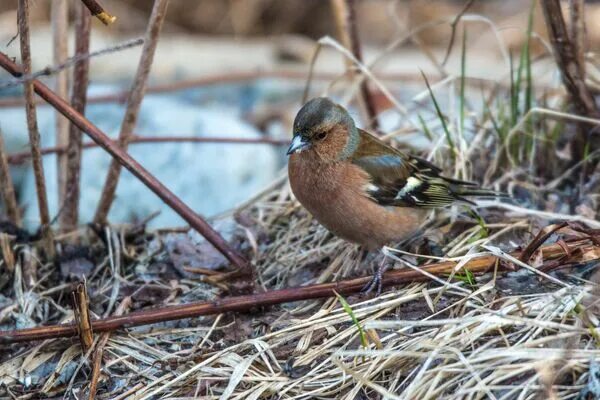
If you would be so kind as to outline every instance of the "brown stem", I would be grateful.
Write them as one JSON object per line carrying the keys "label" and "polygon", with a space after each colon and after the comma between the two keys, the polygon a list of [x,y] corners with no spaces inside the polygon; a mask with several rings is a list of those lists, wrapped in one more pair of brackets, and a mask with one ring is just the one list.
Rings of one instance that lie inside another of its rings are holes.
{"label": "brown stem", "polygon": [[[94,400],[96,395],[98,380],[99,380],[102,363],[103,351],[110,336],[111,332],[106,332],[102,334],[94,351],[93,358],[93,363],[92,374],[90,380],[89,391],[88,389],[89,395],[88,400]],[[121,302],[114,314],[116,316],[120,316],[124,314],[127,309],[131,306],[131,297],[125,297]]]}
{"label": "brown stem", "polygon": [[[144,41],[144,45],[133,84],[128,97],[127,106],[119,135],[119,144],[122,149],[126,151],[130,137],[133,133],[136,124],[139,111],[145,92],[147,81],[163,22],[165,17],[168,4],[168,0],[155,0],[152,12],[145,35]],[[107,175],[104,186],[95,215],[94,220],[97,223],[105,223],[109,212],[113,202],[121,171],[121,165],[117,160],[112,160]]]}
{"label": "brown stem", "polygon": [[[61,221],[61,227],[64,232],[73,231],[78,224],[79,214],[80,186],[80,179],[82,148],[82,131],[74,124],[70,124],[67,152],[67,159],[66,190]],[[89,77],[89,59],[85,59],[75,65],[73,72],[73,86],[71,100],[72,107],[83,116],[85,112]],[[91,26],[91,18],[89,14],[81,3],[76,3],[77,15],[76,21],[75,56],[81,56],[89,53]]]}
{"label": "brown stem", "polygon": [[585,82],[585,60],[586,40],[585,17],[585,7],[584,0],[569,0],[570,16],[571,23],[570,24],[571,32],[570,36],[574,47],[574,51],[578,63],[581,67],[582,73],[582,78]]}
{"label": "brown stem", "polygon": [[[287,146],[291,143],[285,139],[261,138],[245,138],[223,137],[207,137],[185,136],[139,136],[135,135],[129,140],[130,144],[165,143],[214,143],[237,144],[266,144],[278,146]],[[21,164],[31,157],[30,152],[24,151],[22,152],[8,154],[7,159],[9,164]],[[41,155],[60,154],[67,152],[67,147],[63,146],[53,146],[55,147],[41,148]],[[99,145],[93,142],[83,143],[83,149],[95,148]],[[118,142],[113,140],[116,145]]]}
{"label": "brown stem", "polygon": [[[599,118],[600,114],[593,96],[585,83],[583,66],[577,56],[577,50],[567,31],[559,0],[547,0],[541,2],[547,28],[556,61],[561,72],[563,82],[578,114],[593,118]],[[586,153],[590,153],[600,148],[600,140],[591,140],[591,130],[580,124],[580,132],[573,144],[573,161],[578,162],[584,158]],[[591,171],[598,161],[590,161]]]}
{"label": "brown stem", "polygon": [[[32,82],[25,82],[24,87],[25,107],[27,122],[32,158],[32,163],[35,180],[42,233],[44,239],[46,252],[49,256],[53,256],[54,252],[54,247],[50,225],[50,220],[46,190],[43,163],[40,150],[40,135],[38,129],[37,122],[36,109],[34,103],[34,88]],[[31,72],[31,55],[30,48],[29,17],[29,0],[19,0],[18,5],[18,14],[20,45],[22,64],[22,73],[27,74]]]}
{"label": "brown stem", "polygon": [[[117,160],[179,215],[214,246],[234,265],[239,268],[251,271],[252,267],[247,260],[231,247],[202,217],[197,214],[128,154],[117,145],[104,133],[83,116],[75,110],[63,99],[59,97],[40,81],[36,80],[32,82],[35,92],[74,123],[101,147]],[[6,54],[0,52],[0,66],[14,76],[20,76],[22,72],[18,65],[13,62]]]}
{"label": "brown stem", "polygon": [[[347,15],[348,21],[347,26],[349,30],[349,36],[351,49],[354,56],[359,62],[363,62],[361,45],[358,32],[357,21],[356,6],[357,0],[346,0],[348,11]],[[368,86],[368,82],[363,78],[360,87],[361,94],[367,114],[370,127],[375,130],[378,130],[379,126],[377,118],[377,110],[372,93]]]}
{"label": "brown stem", "polygon": [[[343,294],[359,293],[371,277],[364,277],[336,282],[276,290],[250,295],[230,297],[226,298],[147,310],[140,310],[121,317],[111,317],[91,322],[94,332],[104,332],[167,321],[232,312],[248,311],[255,308],[297,301],[330,297],[335,296],[335,292]],[[61,325],[44,326],[28,329],[0,332],[0,343],[10,343],[64,337],[71,337],[77,335],[77,327],[73,324],[59,324]],[[591,261],[599,258],[600,247],[588,239],[579,239],[566,244],[571,258],[565,262],[576,262]],[[382,281],[383,287],[418,281],[428,281],[428,277],[418,270],[410,269],[388,271],[384,275]],[[490,255],[471,259],[463,267],[474,273],[483,273],[493,267],[499,260],[496,256]],[[457,263],[452,261],[446,261],[422,267],[421,270],[437,276],[445,276],[452,272]],[[565,257],[565,249],[559,244],[554,243],[540,248],[544,261]],[[514,269],[501,263],[498,268]],[[511,255],[517,259],[521,253],[516,252]],[[561,266],[557,264],[554,268]]]}
{"label": "brown stem", "polygon": [[[0,192],[2,195],[6,209],[7,215],[10,221],[18,227],[21,223],[21,219],[13,183],[11,175],[10,176],[9,162],[4,143],[3,135],[0,130]],[[26,154],[31,154],[27,152]]]}
{"label": "brown stem", "polygon": [[[59,65],[64,63],[68,57],[68,4],[67,0],[54,0],[51,4],[51,19],[53,35],[53,60],[54,64]],[[60,154],[57,158],[57,174],[59,193],[59,204],[64,203],[66,190],[67,158],[65,154]],[[59,112],[55,112],[56,126],[56,141],[57,146],[66,146],[68,142],[69,130],[69,124],[67,119],[62,116]],[[55,83],[55,90],[58,95],[64,98],[68,97],[68,75],[66,70],[61,70],[56,72]]]}
{"label": "brown stem", "polygon": [[88,8],[92,15],[99,19],[103,24],[108,25],[113,23],[116,19],[116,17],[111,15],[105,11],[101,5],[97,1],[93,0],[82,0],[82,3]]}
{"label": "brown stem", "polygon": [[[306,80],[306,72],[302,71],[288,70],[274,70],[270,71],[256,70],[258,71],[240,72],[232,72],[224,74],[219,74],[202,78],[149,86],[146,91],[148,93],[166,93],[181,90],[223,83],[239,82],[265,78],[274,78],[296,80]],[[94,103],[118,102],[123,103],[126,101],[129,91],[121,91],[111,94],[91,96],[87,99],[89,104]],[[416,79],[416,75],[409,73],[382,73],[377,75],[380,80],[393,81],[397,82]],[[6,97],[0,99],[0,107],[17,107],[24,106],[23,98],[18,97]],[[313,78],[316,80],[328,80],[340,78],[338,73],[329,73],[315,72]],[[491,85],[488,81],[475,78],[469,78],[466,82],[475,82],[479,85]],[[36,101],[36,104],[44,104],[43,101]]]}
{"label": "brown stem", "polygon": [[93,343],[93,330],[91,326],[91,322],[89,310],[89,301],[86,284],[82,282],[78,284],[72,292],[72,299],[75,319],[82,349],[85,354],[91,347]]}

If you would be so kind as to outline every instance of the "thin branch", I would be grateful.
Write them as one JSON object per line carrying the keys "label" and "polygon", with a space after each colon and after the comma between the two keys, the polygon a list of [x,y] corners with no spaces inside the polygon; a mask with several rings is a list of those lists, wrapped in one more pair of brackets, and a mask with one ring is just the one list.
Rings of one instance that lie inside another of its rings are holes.
{"label": "thin branch", "polygon": [[[26,82],[24,86],[25,107],[32,158],[32,162],[36,188],[40,218],[42,235],[44,239],[46,252],[49,256],[53,256],[54,252],[54,246],[52,236],[44,173],[43,163],[40,150],[40,135],[38,129],[37,122],[36,109],[34,103],[34,88],[32,82]],[[28,74],[31,70],[30,34],[29,29],[29,0],[19,0],[18,5],[18,14],[20,45],[23,73]]]}
{"label": "thin branch", "polygon": [[[269,291],[252,295],[236,296],[208,301],[137,311],[121,317],[113,317],[92,321],[92,327],[95,332],[105,332],[162,322],[224,313],[245,311],[259,307],[270,306],[290,302],[330,297],[334,297],[336,292],[342,294],[359,293],[371,277],[364,277],[330,283],[310,285],[285,289]],[[567,243],[546,245],[539,249],[545,262],[564,257],[567,249],[569,256],[565,263],[573,263],[594,260],[600,258],[600,246],[596,245],[589,239],[581,239]],[[430,276],[444,277],[451,273],[459,263],[455,261],[444,261],[419,268],[395,270],[385,273],[382,280],[382,286],[386,287],[418,281],[428,281]],[[43,326],[27,329],[0,332],[0,343],[12,343],[66,337],[77,336],[77,326],[73,324],[58,324],[60,325]],[[494,255],[487,255],[473,258],[461,264],[463,269],[467,269],[473,273],[485,273],[495,266],[501,258]],[[515,269],[505,263],[499,263],[499,269],[508,270]],[[510,254],[518,259],[520,252]],[[554,264],[553,269],[565,264]]]}
{"label": "thin branch", "polygon": [[[600,112],[591,93],[584,80],[584,69],[577,56],[577,49],[568,33],[559,0],[547,0],[541,2],[547,28],[556,62],[561,72],[562,80],[573,103],[577,114],[593,118],[600,118]],[[585,157],[586,153],[590,153],[600,148],[600,140],[592,140],[591,131],[580,124],[580,132],[573,144],[574,158],[573,162],[577,162]],[[593,170],[597,161],[591,161],[583,170]]]}
{"label": "thin branch", "polygon": [[20,226],[21,222],[21,219],[13,183],[10,173],[8,161],[2,133],[0,131],[0,192],[4,201],[8,218],[15,226]]}
{"label": "thin branch", "polygon": [[582,78],[585,82],[585,61],[586,39],[585,14],[585,7],[584,0],[569,0],[570,18],[570,30],[571,28],[570,36],[573,43],[575,56],[579,65],[581,66],[582,74]]}
{"label": "thin branch", "polygon": [[475,1],[476,0],[468,0],[450,25],[451,25],[451,34],[449,43],[443,60],[441,64],[444,67],[451,53],[454,43],[456,35],[457,26],[461,19],[464,14],[465,14]]}
{"label": "thin branch", "polygon": [[[51,4],[51,18],[53,38],[53,61],[55,65],[60,65],[66,62],[68,55],[68,0],[54,0]],[[64,202],[66,190],[66,181],[67,159],[66,155],[60,154],[57,158],[57,174],[59,193],[59,205]],[[66,146],[68,142],[69,128],[68,120],[55,111],[55,128],[56,126],[55,143],[59,146]],[[58,95],[64,98],[68,97],[68,78],[67,71],[61,70],[56,72],[55,83],[55,90]]]}
{"label": "thin branch", "polygon": [[[291,142],[286,139],[258,138],[213,137],[179,136],[140,136],[134,135],[130,140],[130,144],[167,143],[213,143],[236,144],[265,144],[277,146],[288,146]],[[29,151],[8,154],[7,159],[9,164],[22,164],[32,156]],[[67,150],[67,146],[53,146],[55,147],[41,148],[41,155],[58,154],[64,154]],[[91,141],[83,144],[83,149],[95,148],[99,145]],[[114,144],[119,143],[113,139]]]}
{"label": "thin branch", "polygon": [[23,84],[23,83],[37,79],[41,77],[54,75],[64,70],[83,62],[87,62],[92,58],[111,54],[142,45],[144,41],[143,38],[136,38],[118,44],[113,46],[92,52],[88,52],[81,54],[77,54],[61,63],[56,65],[47,67],[39,71],[22,76],[16,79],[12,79],[0,83],[0,89],[6,88]]}
{"label": "thin branch", "polygon": [[[79,218],[80,178],[82,150],[82,131],[74,124],[70,124],[67,154],[68,163],[66,174],[66,190],[63,205],[63,212],[61,216],[61,227],[64,232],[72,231],[77,226]],[[77,63],[73,71],[73,86],[71,100],[72,107],[81,114],[85,115],[86,102],[89,79],[89,58],[81,62]],[[75,58],[89,53],[91,27],[91,16],[80,2],[76,4],[77,14],[76,21]]]}
{"label": "thin branch", "polygon": [[[126,151],[130,137],[133,133],[136,124],[139,111],[145,92],[146,86],[158,40],[167,9],[168,4],[168,0],[155,0],[152,12],[144,38],[144,47],[141,55],[133,85],[130,92],[127,103],[127,107],[119,135],[119,144],[121,148]],[[96,212],[93,220],[97,223],[105,223],[113,202],[121,171],[121,165],[118,161],[113,160],[110,165]]]}
{"label": "thin branch", "polygon": [[[180,216],[194,229],[204,237],[234,265],[239,268],[251,271],[252,266],[248,261],[228,244],[219,233],[214,230],[202,217],[197,214],[126,152],[113,142],[108,136],[75,110],[63,99],[58,96],[44,84],[37,80],[32,82],[35,92],[74,123],[101,147],[116,159],[145,185],[150,189]],[[22,70],[5,54],[0,51],[0,66],[14,76],[20,76]]]}
{"label": "thin branch", "polygon": [[[352,52],[357,60],[362,63],[363,59],[362,54],[362,50],[358,30],[356,7],[357,0],[346,0],[348,7],[348,23],[347,25],[350,30],[349,35]],[[375,100],[366,80],[362,79],[360,86],[361,94],[368,118],[368,123],[373,130],[378,130],[379,126],[377,118],[377,109],[375,105]]]}
{"label": "thin branch", "polygon": [[[92,374],[90,379],[89,390],[88,389],[89,395],[88,400],[94,400],[96,395],[98,380],[99,380],[102,364],[103,351],[109,339],[111,332],[106,332],[101,335],[93,354],[93,359]],[[123,315],[130,308],[132,301],[131,297],[128,296],[123,299],[115,311],[114,315],[119,316]]]}
{"label": "thin branch", "polygon": [[103,24],[108,25],[112,24],[116,19],[116,17],[106,12],[102,6],[98,2],[94,0],[82,0],[82,1],[91,13],[94,16],[100,20]]}

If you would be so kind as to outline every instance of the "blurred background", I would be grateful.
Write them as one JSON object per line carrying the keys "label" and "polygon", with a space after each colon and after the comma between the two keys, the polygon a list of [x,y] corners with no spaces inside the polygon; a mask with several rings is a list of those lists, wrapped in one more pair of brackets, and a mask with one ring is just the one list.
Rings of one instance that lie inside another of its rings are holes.
{"label": "blurred background", "polygon": [[[202,0],[196,1],[172,0],[152,67],[149,90],[144,101],[135,133],[141,136],[270,139],[283,142],[290,138],[293,118],[299,108],[311,60],[318,39],[327,36],[340,40],[331,1],[313,0]],[[460,45],[464,26],[468,26],[468,77],[500,82],[510,73],[509,56],[517,55],[524,44],[531,1],[473,1],[466,14],[473,15],[460,25],[446,64],[442,65],[451,37],[450,23],[464,8],[466,1],[413,1],[367,0],[357,1],[357,25],[365,65],[379,60],[372,70],[400,101],[412,101],[425,89],[421,70],[433,81],[461,73]],[[131,145],[130,153],[195,210],[206,216],[216,216],[246,201],[285,174],[285,144],[157,143]],[[136,69],[142,46],[138,46],[90,59],[89,105],[85,115],[104,131],[116,137],[124,114],[123,102]],[[108,27],[93,18],[91,51],[103,50],[143,35],[153,2],[138,0],[117,1],[105,0],[100,3],[118,20]],[[112,222],[138,221],[160,211],[150,224],[157,227],[182,225],[182,221],[129,173],[124,172],[110,216]],[[347,90],[346,62],[340,52],[328,46],[319,53],[310,96],[327,94],[349,104],[360,124],[366,124]],[[0,88],[0,128],[11,154],[29,149],[20,86]],[[87,149],[83,159],[80,222],[91,221],[101,191],[110,158],[98,149]],[[52,52],[51,0],[36,0],[31,7],[31,38],[34,72],[54,64]],[[535,66],[534,85],[556,82],[558,75],[548,55],[548,45],[541,11],[538,4],[534,5],[532,55],[541,59]],[[27,161],[13,164],[13,174],[28,228],[39,226],[33,175]],[[18,40],[10,41],[17,34],[16,0],[5,0],[0,3],[0,49],[19,60]],[[381,131],[388,132],[406,127],[406,121],[373,83]],[[55,112],[41,103],[37,114],[44,147],[55,146]],[[56,155],[47,155],[45,163],[51,213],[56,216],[60,208],[57,191]],[[596,48],[600,42],[600,4],[587,2],[586,14],[589,48]],[[428,146],[421,133],[409,131],[396,138],[400,144],[420,150]],[[73,6],[70,13],[69,54],[73,54]],[[444,106],[453,102],[446,96],[440,96]],[[41,79],[53,87],[53,76]],[[598,76],[596,70],[589,70],[590,79]],[[7,74],[0,72],[0,80],[9,79]],[[391,49],[387,47],[396,41],[399,45]]]}

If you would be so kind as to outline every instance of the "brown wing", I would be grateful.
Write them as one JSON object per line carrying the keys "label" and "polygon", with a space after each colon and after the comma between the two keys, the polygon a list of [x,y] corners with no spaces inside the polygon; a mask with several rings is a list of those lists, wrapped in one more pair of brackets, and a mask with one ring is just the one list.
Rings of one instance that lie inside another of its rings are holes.
{"label": "brown wing", "polygon": [[360,144],[358,149],[351,158],[352,162],[363,169],[371,176],[371,185],[367,191],[370,197],[379,204],[389,206],[403,206],[433,208],[446,206],[458,201],[473,203],[461,196],[494,196],[501,195],[495,192],[477,188],[477,184],[447,178],[440,175],[441,169],[427,161],[416,157],[407,155],[393,148],[377,138],[364,131],[359,130],[360,138]]}

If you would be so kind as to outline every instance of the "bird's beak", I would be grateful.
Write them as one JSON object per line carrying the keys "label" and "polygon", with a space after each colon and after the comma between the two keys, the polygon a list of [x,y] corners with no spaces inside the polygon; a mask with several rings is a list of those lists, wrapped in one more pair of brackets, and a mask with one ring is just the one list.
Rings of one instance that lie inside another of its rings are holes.
{"label": "bird's beak", "polygon": [[295,135],[292,141],[290,146],[287,151],[287,155],[290,155],[294,153],[299,152],[309,147],[310,143],[306,141],[303,140],[302,136],[298,135]]}

